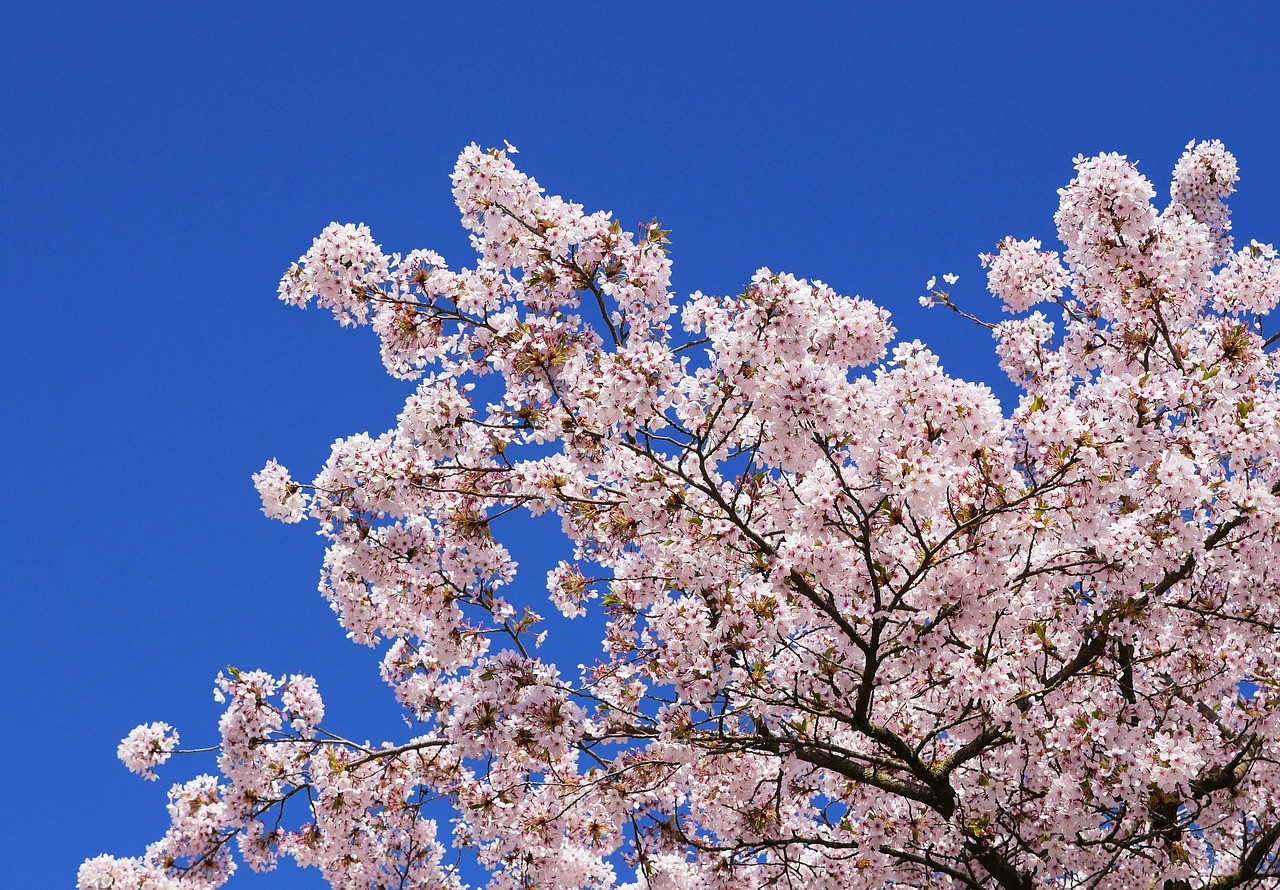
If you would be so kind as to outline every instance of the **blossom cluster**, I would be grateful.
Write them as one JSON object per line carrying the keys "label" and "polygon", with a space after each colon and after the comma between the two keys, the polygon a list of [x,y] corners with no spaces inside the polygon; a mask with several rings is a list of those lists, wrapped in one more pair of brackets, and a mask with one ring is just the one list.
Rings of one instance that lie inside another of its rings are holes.
{"label": "blossom cluster", "polygon": [[262,470],[253,475],[253,482],[263,503],[263,513],[270,518],[292,523],[300,521],[305,514],[307,500],[301,487],[291,479],[287,470],[273,459],[265,465]]}
{"label": "blossom cluster", "polygon": [[991,292],[1002,300],[1007,309],[1014,312],[1023,311],[1040,302],[1059,300],[1068,284],[1067,274],[1059,262],[1057,253],[1040,250],[1041,243],[1035,238],[1019,241],[1010,236],[1000,243],[998,255],[982,254],[980,258],[984,266],[989,267],[988,286]]}
{"label": "blossom cluster", "polygon": [[158,778],[152,768],[167,762],[179,741],[178,733],[165,722],[138,725],[122,740],[118,749],[118,757],[129,770],[151,780]]}

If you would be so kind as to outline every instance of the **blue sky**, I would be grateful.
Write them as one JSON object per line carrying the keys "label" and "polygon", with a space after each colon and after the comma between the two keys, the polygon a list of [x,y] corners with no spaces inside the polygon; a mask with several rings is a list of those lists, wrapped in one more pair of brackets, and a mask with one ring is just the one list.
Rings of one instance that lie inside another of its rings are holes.
{"label": "blue sky", "polygon": [[[462,12],[408,4],[218,4],[210,11],[137,3],[49,5],[1,12],[0,201],[8,228],[8,301],[17,307],[3,350],[6,485],[2,675],[7,680],[0,716],[0,856],[13,887],[71,886],[79,861],[97,853],[137,854],[163,831],[166,785],[199,769],[180,762],[145,784],[115,761],[117,741],[139,721],[167,720],[193,745],[215,738],[212,678],[226,664],[317,675],[335,728],[363,739],[406,736],[372,652],[350,645],[314,588],[323,550],[309,529],[265,521],[248,477],[272,456],[309,479],[339,435],[388,429],[410,387],[382,373],[371,333],[339,329],[325,312],[290,310],[274,298],[279,275],[329,220],[367,222],[386,250],[434,247],[457,266],[472,258],[450,197],[448,172],[467,143],[519,145],[522,165],[551,191],[615,213],[626,226],[657,216],[671,232],[677,292],[736,293],[759,265],[818,279],[888,306],[903,337],[927,340],[954,374],[1000,383],[986,334],[914,301],[931,274],[958,272],[957,299],[993,316],[976,256],[1007,234],[1053,240],[1052,214],[1076,153],[1127,152],[1164,192],[1172,164],[1190,138],[1222,138],[1242,163],[1241,191],[1233,203],[1237,236],[1280,239],[1280,131],[1275,124],[1277,6],[1164,4],[1158,13],[1105,2],[1041,10],[1037,4],[885,4],[850,13],[851,4],[644,4],[455,4]],[[318,875],[289,868],[265,877],[242,872],[233,887],[317,888]],[[527,596],[539,599],[545,539],[532,531],[513,546],[528,559]]]}

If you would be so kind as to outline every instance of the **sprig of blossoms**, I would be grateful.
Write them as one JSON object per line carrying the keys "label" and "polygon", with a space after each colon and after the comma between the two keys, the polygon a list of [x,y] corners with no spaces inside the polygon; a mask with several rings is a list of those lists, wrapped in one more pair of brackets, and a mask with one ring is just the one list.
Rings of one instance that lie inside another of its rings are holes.
{"label": "sprig of blossoms", "polygon": [[1041,251],[1041,242],[1034,238],[1020,241],[1010,236],[999,242],[997,254],[979,254],[983,268],[988,268],[988,286],[992,293],[1000,299],[1008,311],[1021,312],[1040,302],[1061,299],[1068,284],[1068,275],[1059,262],[1057,252]]}
{"label": "sprig of blossoms", "polygon": [[253,475],[252,479],[262,501],[262,511],[267,517],[289,523],[294,523],[303,520],[308,504],[308,500],[301,486],[292,480],[288,470],[273,459],[266,464],[261,471]]}
{"label": "sprig of blossoms", "polygon": [[163,721],[136,726],[121,742],[117,751],[117,756],[129,770],[149,780],[154,780],[158,777],[153,771],[154,767],[163,764],[169,759],[179,742],[179,736],[176,730]]}
{"label": "sprig of blossoms", "polygon": [[281,693],[282,702],[290,717],[290,724],[293,730],[304,738],[312,738],[324,715],[324,705],[314,678],[301,675],[293,675],[284,683]]}
{"label": "sprig of blossoms", "polygon": [[1270,312],[1280,301],[1280,257],[1273,245],[1252,241],[1244,249],[1230,256],[1225,266],[1213,277],[1211,286],[1216,301],[1225,311],[1246,311],[1261,315]]}
{"label": "sprig of blossoms", "polygon": [[1219,139],[1200,143],[1190,141],[1176,165],[1170,191],[1171,202],[1165,215],[1185,213],[1207,227],[1215,243],[1216,259],[1222,260],[1230,253],[1232,246],[1230,211],[1225,199],[1233,193],[1239,177],[1237,161]]}
{"label": "sprig of blossoms", "polygon": [[313,243],[312,248],[287,270],[279,285],[279,298],[293,305],[303,307],[314,298],[320,306],[331,309],[342,325],[363,324],[368,320],[370,302],[389,273],[388,259],[374,241],[366,225],[339,224],[335,222],[326,227]]}
{"label": "sprig of blossoms", "polygon": [[[937,276],[931,276],[926,283],[926,293],[918,298],[919,304],[926,309],[938,305],[948,305],[950,301],[950,291],[937,288]],[[951,273],[945,273],[942,278],[948,288],[955,285],[959,279],[958,275]]]}

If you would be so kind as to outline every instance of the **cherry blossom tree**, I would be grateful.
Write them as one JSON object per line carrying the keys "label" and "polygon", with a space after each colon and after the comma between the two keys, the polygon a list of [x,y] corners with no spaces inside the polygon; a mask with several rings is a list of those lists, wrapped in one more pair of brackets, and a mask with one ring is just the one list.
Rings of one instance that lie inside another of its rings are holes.
{"label": "cherry blossom tree", "polygon": [[[629,234],[612,217],[548,195],[501,150],[465,149],[453,174],[454,193],[479,261],[455,272],[430,250],[387,255],[364,225],[330,225],[282,279],[280,298],[377,331],[386,370],[417,385],[389,433],[345,438],[310,485],[272,461],[254,478],[270,518],[317,523],[328,544],[320,587],[353,641],[383,650],[382,673],[415,729],[381,745],[358,744],[323,723],[324,707],[313,679],[230,669],[216,680],[222,716],[217,771],[170,790],[171,828],[138,858],[95,857],[80,868],[80,888],[220,887],[240,863],[264,871],[286,856],[341,888],[462,888],[459,855],[490,870],[489,888],[1064,888],[1196,890],[1280,886],[1280,391],[1262,319],[1280,299],[1280,260],[1270,244],[1235,245],[1225,202],[1237,183],[1237,162],[1216,140],[1187,146],[1162,211],[1153,186],[1124,155],[1079,157],[1055,218],[1063,253],[1009,236],[981,260],[1009,318],[987,323],[931,281],[923,301],[986,328],[1020,397],[1007,416],[988,387],[949,377],[923,343],[899,340],[885,310],[816,282],[761,269],[737,296],[673,298],[666,234],[655,222]],[[565,557],[545,580],[519,578],[502,533],[513,510],[560,524]],[[541,657],[548,604],[571,619],[594,613],[605,631],[593,663],[572,668]],[[119,756],[145,778],[181,748],[173,728],[153,722],[128,734]]]}

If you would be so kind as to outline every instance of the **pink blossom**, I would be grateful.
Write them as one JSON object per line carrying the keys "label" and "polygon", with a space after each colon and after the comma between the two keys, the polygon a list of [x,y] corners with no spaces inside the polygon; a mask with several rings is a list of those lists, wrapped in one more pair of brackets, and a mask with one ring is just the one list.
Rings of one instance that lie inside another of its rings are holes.
{"label": "pink blossom", "polygon": [[257,473],[253,474],[253,481],[263,503],[262,512],[270,518],[292,523],[300,521],[305,514],[307,501],[300,486],[291,479],[288,470],[272,459]]}
{"label": "pink blossom", "polygon": [[284,684],[281,694],[282,703],[291,717],[290,725],[297,734],[310,738],[324,717],[324,706],[314,678],[295,674]]}
{"label": "pink blossom", "polygon": [[999,254],[980,254],[983,267],[989,267],[988,286],[993,294],[1002,300],[1007,309],[1015,312],[1022,311],[1039,302],[1060,299],[1068,283],[1066,271],[1059,265],[1057,253],[1040,250],[1041,244],[1036,238],[1018,242],[1010,236],[999,244]]}
{"label": "pink blossom", "polygon": [[162,722],[138,725],[123,739],[119,746],[117,755],[129,770],[153,781],[157,778],[152,768],[167,761],[178,744],[179,738],[177,731],[167,724]]}

